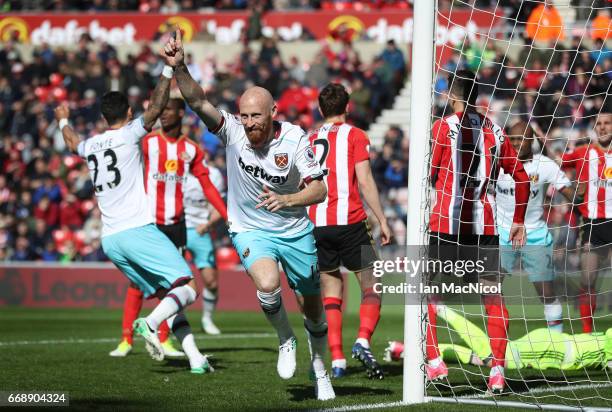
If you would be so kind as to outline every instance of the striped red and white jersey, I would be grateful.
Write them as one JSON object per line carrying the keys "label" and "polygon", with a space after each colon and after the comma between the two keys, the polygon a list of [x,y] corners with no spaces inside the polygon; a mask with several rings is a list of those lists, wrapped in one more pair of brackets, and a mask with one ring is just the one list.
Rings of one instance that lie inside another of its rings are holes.
{"label": "striped red and white jersey", "polygon": [[169,225],[177,223],[184,218],[183,191],[183,185],[186,183],[188,172],[195,176],[208,175],[209,171],[203,164],[204,152],[196,143],[183,136],[177,139],[165,136],[161,130],[156,130],[147,135],[143,140],[143,145],[145,188],[156,224],[161,225]]}
{"label": "striped red and white jersey", "polygon": [[577,147],[573,152],[563,154],[562,159],[562,169],[574,169],[576,172],[576,179],[580,190],[584,187],[584,201],[578,204],[578,208],[583,217],[591,219],[608,219],[612,218],[612,151],[604,151],[600,146],[593,144]]}
{"label": "striped red and white jersey", "polygon": [[322,169],[327,171],[324,179],[328,189],[327,197],[325,201],[309,207],[309,217],[316,226],[344,225],[357,223],[367,218],[360,195],[357,178],[355,171],[355,165],[362,161],[369,160],[369,139],[363,130],[345,123],[327,123],[309,134],[309,139]]}
{"label": "striped red and white jersey", "polygon": [[513,219],[513,223],[523,223],[529,196],[529,179],[514,149],[504,134],[503,129],[484,116],[477,113],[464,113],[459,112],[438,120],[434,123],[432,133],[432,152],[431,175],[436,194],[436,200],[430,216],[430,231],[451,234],[497,235],[496,222],[495,185],[501,168],[515,180],[515,192],[516,206]]}

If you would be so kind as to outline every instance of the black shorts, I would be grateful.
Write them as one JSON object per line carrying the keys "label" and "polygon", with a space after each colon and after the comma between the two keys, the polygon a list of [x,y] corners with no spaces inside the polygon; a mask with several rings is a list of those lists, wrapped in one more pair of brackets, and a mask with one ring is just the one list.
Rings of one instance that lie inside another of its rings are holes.
{"label": "black shorts", "polygon": [[374,242],[368,222],[365,220],[359,223],[344,225],[338,225],[317,227],[313,230],[316,241],[319,268],[321,272],[333,272],[343,266],[350,271],[357,272],[366,269],[371,268],[378,257]]}
{"label": "black shorts", "polygon": [[175,224],[169,225],[156,225],[172,242],[176,248],[182,251],[186,246],[187,240],[187,236],[186,225],[184,220],[183,220]]}
{"label": "black shorts", "polygon": [[596,246],[610,246],[612,243],[612,219],[590,219],[584,218],[583,223],[580,229],[580,244],[583,246],[587,245]]}
{"label": "black shorts", "polygon": [[[444,261],[449,261],[479,262],[484,269],[481,274],[495,274],[499,273],[499,237],[496,235],[476,235],[468,234],[464,235],[450,234],[435,232],[431,232],[429,240],[429,258]],[[465,280],[472,281],[473,277],[469,277]]]}

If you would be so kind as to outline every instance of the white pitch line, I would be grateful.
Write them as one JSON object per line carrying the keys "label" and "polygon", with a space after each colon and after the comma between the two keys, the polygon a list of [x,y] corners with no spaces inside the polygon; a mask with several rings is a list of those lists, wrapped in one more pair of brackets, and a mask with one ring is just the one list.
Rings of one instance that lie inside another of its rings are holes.
{"label": "white pitch line", "polygon": [[[4,341],[0,342],[0,347],[13,346],[38,345],[76,344],[103,343],[116,342],[120,338],[117,337],[113,338],[80,339],[77,338],[73,339],[43,340],[33,340],[29,341],[25,340],[19,341]],[[276,337],[276,335],[271,333],[234,333],[232,334],[225,334],[210,336],[211,335],[197,334],[195,335],[196,339],[209,340],[240,339],[259,339]]]}
{"label": "white pitch line", "polygon": [[331,408],[311,410],[308,412],[346,412],[364,410],[377,409],[407,406],[400,401],[396,402],[383,403],[369,404],[362,404]]}
{"label": "white pitch line", "polygon": [[[331,408],[311,410],[310,412],[345,412],[365,410],[398,407],[407,406],[402,401],[394,402],[370,404],[362,404]],[[510,395],[522,395],[528,393],[537,393],[558,392],[574,390],[606,388],[612,387],[612,383],[608,384],[591,384],[568,386],[556,388],[535,388],[526,392],[507,393]],[[459,397],[456,399],[474,399],[490,397],[492,395],[480,394],[479,395],[465,396]],[[592,410],[601,410],[597,407],[582,406],[584,410],[594,409]],[[580,405],[575,407],[579,409]],[[453,398],[449,398],[450,401]]]}
{"label": "white pitch line", "polygon": [[[612,383],[605,383],[603,384],[592,384],[574,385],[555,387],[549,387],[537,388],[531,389],[525,392],[507,392],[506,395],[518,395],[543,393],[556,392],[561,392],[577,390],[588,389],[600,389],[612,387]],[[492,395],[485,393],[481,394],[475,395],[469,395],[458,397],[464,399],[472,399],[485,398],[492,397]]]}

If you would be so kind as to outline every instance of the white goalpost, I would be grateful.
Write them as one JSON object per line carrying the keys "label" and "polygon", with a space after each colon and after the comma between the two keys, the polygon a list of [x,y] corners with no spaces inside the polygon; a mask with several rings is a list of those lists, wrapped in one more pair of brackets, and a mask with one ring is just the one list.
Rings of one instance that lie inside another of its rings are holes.
{"label": "white goalpost", "polygon": [[[431,0],[416,0],[414,4],[414,17],[412,55],[411,116],[409,133],[411,139],[409,157],[408,187],[412,189],[408,198],[406,250],[408,257],[417,250],[416,246],[424,245],[426,237],[426,215],[425,200],[429,189],[425,183],[428,172],[428,165],[426,161],[429,151],[429,138],[431,127],[432,85],[434,70],[435,3]],[[425,394],[424,355],[424,329],[422,300],[420,296],[407,294],[404,319],[404,340],[405,346],[403,372],[403,401],[408,404],[423,403]],[[406,274],[406,283],[413,283],[421,277],[418,272],[414,278]]]}
{"label": "white goalpost", "polygon": [[[443,82],[462,68],[470,65],[481,91],[477,104],[479,112],[506,130],[521,120],[534,130],[533,156],[545,156],[562,166],[563,156],[583,144],[598,142],[594,124],[602,113],[609,113],[612,99],[612,54],[597,55],[612,47],[612,33],[599,40],[595,32],[595,18],[612,14],[612,4],[594,0],[531,0],[510,11],[509,1],[498,0],[493,8],[479,8],[485,1],[469,0],[414,0],[409,132],[410,148],[409,156],[406,255],[409,259],[422,257],[428,243],[428,223],[430,211],[430,163],[432,124],[450,112],[447,101],[450,85]],[[608,337],[605,332],[612,327],[612,263],[609,256],[599,262],[597,290],[588,289],[587,299],[595,299],[597,309],[592,310],[593,332],[586,332],[579,327],[584,317],[578,303],[585,293],[581,285],[583,251],[579,238],[585,219],[578,216],[579,197],[564,198],[551,182],[543,197],[546,224],[554,243],[554,294],[562,308],[563,341],[556,329],[549,337],[563,342],[559,367],[540,367],[539,361],[528,361],[527,356],[538,356],[551,324],[544,308],[545,296],[538,293],[519,256],[516,272],[499,269],[504,278],[504,293],[509,310],[511,351],[517,366],[505,369],[507,388],[502,395],[490,395],[485,384],[490,368],[461,361],[449,365],[449,376],[441,384],[426,381],[426,350],[427,298],[416,294],[405,294],[402,404],[410,405],[430,402],[565,411],[612,411],[612,334]],[[463,335],[447,320],[438,320],[437,329],[446,344],[467,346]],[[486,312],[459,304],[455,311],[487,333]],[[604,164],[601,185],[612,179],[612,155],[609,167]],[[537,166],[529,175],[532,189],[544,172]],[[405,284],[422,283],[422,273],[406,274]],[[489,15],[490,26],[475,27],[476,16]],[[457,9],[471,17],[459,23],[452,18]],[[576,190],[579,186],[577,169],[567,175]],[[553,30],[549,38],[540,37],[544,30]],[[436,47],[446,47],[447,57],[441,57],[444,53]],[[438,10],[441,3],[451,10]],[[567,367],[571,360],[576,367]],[[443,36],[455,36],[452,41]],[[538,38],[526,41],[529,36]]]}

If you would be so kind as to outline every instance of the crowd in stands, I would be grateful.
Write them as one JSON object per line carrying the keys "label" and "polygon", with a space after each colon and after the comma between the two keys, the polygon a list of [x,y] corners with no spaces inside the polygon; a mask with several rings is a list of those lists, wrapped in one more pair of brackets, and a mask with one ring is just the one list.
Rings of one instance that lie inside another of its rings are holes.
{"label": "crowd in stands", "polygon": [[[104,131],[105,125],[99,114],[99,99],[106,91],[117,90],[126,93],[135,116],[141,114],[163,66],[160,60],[146,44],[138,53],[120,61],[114,48],[106,43],[94,50],[88,36],[84,34],[74,52],[43,46],[35,49],[31,61],[23,61],[17,46],[7,41],[0,51],[0,260],[96,261],[104,258],[99,241],[101,222],[86,164],[75,155],[68,154],[53,116],[53,109],[59,102],[67,102],[71,109],[71,122],[81,136],[86,137]],[[403,84],[406,71],[404,55],[391,40],[371,62],[364,62],[350,42],[345,42],[337,53],[325,45],[313,61],[301,61],[297,55],[282,59],[274,39],[265,38],[258,53],[247,47],[227,67],[218,67],[214,56],[198,62],[189,54],[186,61],[193,76],[201,83],[212,103],[231,112],[237,112],[238,98],[245,88],[257,84],[269,89],[278,103],[279,112],[278,119],[299,123],[305,130],[314,127],[321,119],[317,106],[318,89],[331,81],[341,81],[354,92],[354,101],[351,108],[351,121],[365,129],[382,109],[390,105]],[[184,120],[184,132],[206,148],[212,164],[224,170],[224,151],[215,135],[210,134],[192,112]]]}

